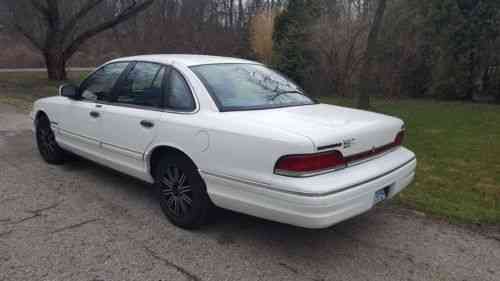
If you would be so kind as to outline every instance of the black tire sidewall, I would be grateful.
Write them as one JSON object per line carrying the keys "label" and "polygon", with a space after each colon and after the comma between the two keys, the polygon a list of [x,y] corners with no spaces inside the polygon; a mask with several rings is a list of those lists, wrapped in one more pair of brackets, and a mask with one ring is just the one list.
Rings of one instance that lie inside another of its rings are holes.
{"label": "black tire sidewall", "polygon": [[[209,212],[211,204],[206,190],[206,186],[195,165],[185,157],[180,155],[175,154],[173,155],[165,155],[154,168],[155,190],[160,202],[161,207],[163,212],[172,223],[180,227],[188,229],[193,229],[198,228],[203,225]],[[168,166],[177,166],[186,176],[192,191],[192,208],[189,214],[183,217],[177,217],[170,212],[170,211],[166,206],[166,201],[162,193],[162,187],[160,183],[162,173]]]}
{"label": "black tire sidewall", "polygon": [[57,145],[55,150],[51,153],[43,152],[41,146],[47,145],[41,141],[39,136],[40,130],[45,129],[51,131],[52,135],[54,133],[51,128],[50,122],[48,118],[44,116],[40,116],[36,121],[36,129],[35,134],[37,146],[39,150],[40,154],[45,161],[50,164],[59,165],[63,163],[65,159],[65,154],[63,150]]}

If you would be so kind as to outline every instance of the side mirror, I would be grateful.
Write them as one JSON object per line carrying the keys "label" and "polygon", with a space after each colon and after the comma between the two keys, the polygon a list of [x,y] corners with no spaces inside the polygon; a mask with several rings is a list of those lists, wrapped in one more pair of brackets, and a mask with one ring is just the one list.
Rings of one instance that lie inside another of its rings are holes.
{"label": "side mirror", "polygon": [[78,95],[78,88],[74,85],[70,84],[66,84],[59,87],[59,95],[65,97],[72,99],[76,99]]}

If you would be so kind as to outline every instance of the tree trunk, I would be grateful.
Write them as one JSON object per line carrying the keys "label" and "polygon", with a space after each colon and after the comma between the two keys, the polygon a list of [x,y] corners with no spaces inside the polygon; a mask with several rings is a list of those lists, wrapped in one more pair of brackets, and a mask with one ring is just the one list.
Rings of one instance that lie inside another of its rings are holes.
{"label": "tree trunk", "polygon": [[229,5],[229,17],[230,29],[233,29],[234,27],[234,0],[230,0]]}
{"label": "tree trunk", "polygon": [[62,81],[67,79],[66,64],[66,60],[65,60],[63,52],[54,51],[44,52],[44,54],[47,70],[49,80],[53,80]]}
{"label": "tree trunk", "polygon": [[238,28],[242,28],[243,27],[244,17],[244,11],[243,0],[238,0]]}
{"label": "tree trunk", "polygon": [[377,8],[374,20],[370,30],[368,39],[367,48],[365,54],[365,62],[361,70],[360,81],[360,92],[358,102],[358,107],[362,109],[370,109],[370,100],[371,84],[373,76],[373,64],[374,60],[375,60],[378,42],[378,37],[382,24],[386,6],[386,0],[379,0],[379,4]]}

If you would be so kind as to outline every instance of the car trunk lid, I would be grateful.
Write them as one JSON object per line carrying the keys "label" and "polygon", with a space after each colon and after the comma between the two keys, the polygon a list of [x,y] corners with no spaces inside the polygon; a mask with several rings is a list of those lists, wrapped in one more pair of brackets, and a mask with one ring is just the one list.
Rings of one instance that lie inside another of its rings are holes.
{"label": "car trunk lid", "polygon": [[393,143],[398,133],[402,130],[403,122],[399,119],[381,114],[359,110],[323,104],[316,105],[292,107],[257,111],[248,111],[230,112],[237,118],[241,118],[246,121],[259,123],[274,128],[280,128],[309,138],[314,144],[317,151],[326,151],[332,149],[340,150],[344,156],[351,156],[359,154],[389,145]]}

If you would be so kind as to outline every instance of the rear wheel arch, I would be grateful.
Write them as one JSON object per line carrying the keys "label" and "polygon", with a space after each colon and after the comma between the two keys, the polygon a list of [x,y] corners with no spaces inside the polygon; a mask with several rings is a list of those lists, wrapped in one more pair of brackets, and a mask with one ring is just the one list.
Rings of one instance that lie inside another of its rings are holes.
{"label": "rear wheel arch", "polygon": [[173,224],[186,229],[197,229],[205,224],[214,206],[207,192],[206,184],[193,160],[184,152],[176,148],[169,146],[159,146],[152,151],[150,160],[151,164],[151,173],[154,179],[154,187],[160,202],[161,209],[166,216]]}
{"label": "rear wheel arch", "polygon": [[177,148],[171,146],[165,145],[161,145],[156,147],[148,154],[149,156],[147,161],[149,174],[154,178],[154,174],[156,166],[160,161],[161,158],[165,156],[172,155],[182,157],[188,160],[196,169],[198,168],[196,164],[190,156],[183,151]]}

